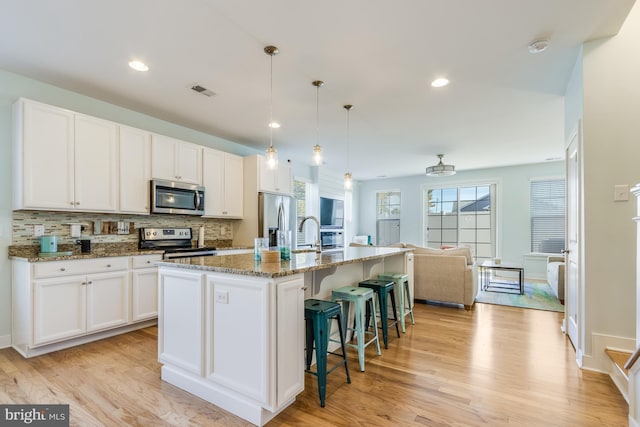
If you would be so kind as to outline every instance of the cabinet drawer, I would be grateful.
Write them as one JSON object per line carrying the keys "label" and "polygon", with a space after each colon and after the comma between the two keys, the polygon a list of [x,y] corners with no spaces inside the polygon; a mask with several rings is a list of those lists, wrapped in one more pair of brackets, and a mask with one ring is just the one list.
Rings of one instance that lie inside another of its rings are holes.
{"label": "cabinet drawer", "polygon": [[83,260],[70,260],[33,263],[33,276],[35,279],[47,277],[53,277],[67,275],[86,274],[90,273],[116,271],[121,270],[127,270],[129,267],[129,257],[107,257],[102,258]]}
{"label": "cabinet drawer", "polygon": [[160,261],[162,258],[162,254],[151,254],[153,255],[148,255],[132,256],[132,269],[143,268],[154,267],[156,261]]}

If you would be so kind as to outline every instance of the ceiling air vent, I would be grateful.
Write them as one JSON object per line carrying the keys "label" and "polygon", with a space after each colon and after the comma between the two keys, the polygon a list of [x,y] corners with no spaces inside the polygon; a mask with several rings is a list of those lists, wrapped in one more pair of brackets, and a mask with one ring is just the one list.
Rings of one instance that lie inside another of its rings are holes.
{"label": "ceiling air vent", "polygon": [[196,92],[204,95],[208,97],[213,97],[211,96],[217,95],[214,92],[198,84],[196,84],[191,87],[192,90]]}

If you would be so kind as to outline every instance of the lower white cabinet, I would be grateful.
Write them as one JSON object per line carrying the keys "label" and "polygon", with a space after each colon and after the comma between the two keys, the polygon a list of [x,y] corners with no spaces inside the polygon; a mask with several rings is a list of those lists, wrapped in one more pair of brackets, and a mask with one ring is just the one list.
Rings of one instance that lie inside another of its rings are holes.
{"label": "lower white cabinet", "polygon": [[[161,259],[161,254],[136,257],[111,257],[80,260],[69,260],[31,263],[19,260],[12,260],[12,346],[26,358],[146,326],[134,324],[154,319],[157,314],[157,268],[150,262]],[[135,268],[137,258],[144,258],[144,268]],[[131,301],[135,301],[135,309],[132,308]]]}
{"label": "lower white cabinet", "polygon": [[275,278],[269,278],[218,273],[206,273],[173,267],[162,266],[159,270],[160,300],[158,329],[160,362],[164,364],[162,372],[163,379],[259,425],[263,424],[293,401],[304,388],[304,274]]}
{"label": "lower white cabinet", "polygon": [[158,277],[157,268],[153,263],[161,259],[161,255],[143,255],[132,257],[131,284],[131,320],[134,322],[158,317]]}

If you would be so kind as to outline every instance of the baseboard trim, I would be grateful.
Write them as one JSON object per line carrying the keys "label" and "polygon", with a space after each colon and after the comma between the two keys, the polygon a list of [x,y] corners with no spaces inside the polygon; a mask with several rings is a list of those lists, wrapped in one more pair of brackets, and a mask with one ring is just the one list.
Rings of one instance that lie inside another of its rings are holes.
{"label": "baseboard trim", "polygon": [[593,333],[592,336],[592,347],[590,356],[584,355],[583,360],[583,368],[589,370],[611,374],[611,365],[609,357],[605,352],[607,348],[620,351],[633,352],[635,349],[635,339],[601,334]]}
{"label": "baseboard trim", "polygon": [[6,348],[10,347],[12,342],[11,335],[2,335],[4,336],[0,336],[0,349]]}

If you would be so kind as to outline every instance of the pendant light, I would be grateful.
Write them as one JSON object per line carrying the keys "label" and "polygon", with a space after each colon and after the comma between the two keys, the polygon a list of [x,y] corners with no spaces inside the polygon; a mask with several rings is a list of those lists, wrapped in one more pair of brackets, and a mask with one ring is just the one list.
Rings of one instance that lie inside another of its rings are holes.
{"label": "pendant light", "polygon": [[438,177],[445,176],[450,176],[455,174],[455,165],[447,165],[442,162],[443,154],[438,154],[439,162],[437,165],[428,167],[426,169],[426,176]]}
{"label": "pendant light", "polygon": [[347,145],[346,143],[347,149],[347,171],[344,175],[344,188],[348,190],[352,189],[352,175],[350,171],[349,173],[350,168],[349,159],[349,148],[350,130],[350,126],[349,113],[353,106],[349,104],[343,106],[347,112]]}
{"label": "pendant light", "polygon": [[322,163],[322,149],[319,143],[320,138],[319,133],[319,91],[325,82],[318,80],[312,82],[312,85],[316,87],[317,91],[316,102],[316,135],[317,133],[316,143],[313,148],[313,163],[319,167]]}
{"label": "pendant light", "polygon": [[270,56],[270,119],[269,123],[270,135],[270,144],[266,151],[266,161],[269,169],[276,169],[278,162],[277,151],[273,145],[273,129],[280,126],[273,121],[273,57],[279,53],[278,47],[273,46],[266,46],[263,51]]}

